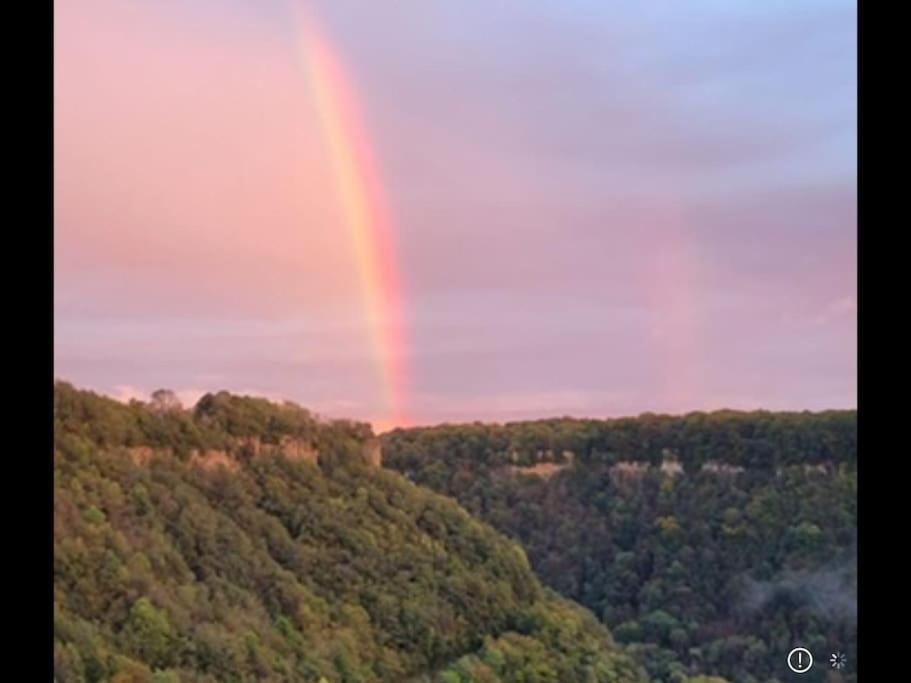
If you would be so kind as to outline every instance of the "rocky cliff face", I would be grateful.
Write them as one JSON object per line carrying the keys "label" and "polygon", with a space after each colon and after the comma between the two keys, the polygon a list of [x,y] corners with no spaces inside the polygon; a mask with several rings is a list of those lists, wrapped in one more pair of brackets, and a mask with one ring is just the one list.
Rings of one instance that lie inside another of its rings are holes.
{"label": "rocky cliff face", "polygon": [[368,464],[379,468],[382,464],[382,452],[381,443],[378,438],[371,438],[364,443],[363,450],[363,455]]}
{"label": "rocky cliff face", "polygon": [[278,450],[286,457],[291,460],[302,460],[315,463],[318,462],[319,451],[310,443],[303,440],[287,437],[282,439]]}
{"label": "rocky cliff face", "polygon": [[199,466],[205,469],[215,469],[220,466],[222,466],[231,471],[235,471],[239,468],[240,464],[238,460],[230,455],[226,451],[210,449],[202,452],[194,451],[191,455],[190,460],[190,464]]}
{"label": "rocky cliff face", "polygon": [[[319,464],[319,450],[309,441],[285,436],[278,444],[266,444],[256,437],[244,437],[237,440],[235,444],[227,450],[209,449],[202,451],[196,449],[190,450],[189,463],[209,469],[222,465],[235,472],[246,457],[265,457],[281,455],[291,460],[308,462]],[[380,439],[370,438],[362,445],[362,455],[367,464],[379,468],[382,463],[382,452]],[[127,449],[129,456],[137,465],[147,465],[156,452],[172,455],[172,449],[156,449],[146,446],[140,446]]]}

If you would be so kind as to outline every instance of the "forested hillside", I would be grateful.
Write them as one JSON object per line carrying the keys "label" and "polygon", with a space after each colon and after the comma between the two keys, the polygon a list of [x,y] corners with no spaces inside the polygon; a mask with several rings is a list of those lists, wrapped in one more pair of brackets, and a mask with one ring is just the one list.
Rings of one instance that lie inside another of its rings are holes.
{"label": "forested hillside", "polygon": [[[647,415],[635,419],[597,420],[558,419],[500,425],[469,424],[393,431],[383,437],[383,462],[418,483],[454,497],[472,513],[523,544],[536,573],[547,585],[589,608],[611,627],[617,640],[628,644],[655,681],[678,681],[696,672],[721,675],[742,683],[783,680],[785,654],[798,643],[823,656],[841,650],[853,661],[856,638],[856,413],[847,410],[818,413],[726,412],[674,417]],[[850,675],[827,679],[824,664],[802,678],[807,680],[856,680]]]}
{"label": "forested hillside", "polygon": [[221,393],[204,397],[193,410],[184,410],[168,392],[157,393],[153,402],[125,405],[59,382],[55,388],[54,519],[54,660],[56,681],[157,682],[300,681],[304,682],[567,683],[645,682],[646,676],[590,613],[538,584],[520,547],[469,515],[454,502],[373,465],[369,426],[350,422],[323,422],[301,408]]}

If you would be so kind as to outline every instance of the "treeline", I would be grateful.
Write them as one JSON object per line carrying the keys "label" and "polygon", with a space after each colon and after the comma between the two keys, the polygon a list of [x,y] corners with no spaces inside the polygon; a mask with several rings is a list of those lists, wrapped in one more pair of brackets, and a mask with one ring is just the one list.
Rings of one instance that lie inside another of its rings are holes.
{"label": "treeline", "polygon": [[143,446],[170,450],[180,458],[185,458],[194,450],[216,449],[225,450],[240,449],[247,439],[257,439],[264,444],[276,445],[284,438],[300,439],[328,452],[349,450],[372,436],[370,424],[344,420],[322,420],[309,411],[291,402],[274,403],[264,398],[234,395],[224,391],[206,394],[191,408],[184,408],[170,390],[156,391],[148,402],[133,400],[125,404],[89,391],[77,389],[67,382],[57,381],[54,393],[54,419],[55,437],[60,444],[81,444],[103,449]]}
{"label": "treeline", "polygon": [[819,412],[726,411],[696,412],[681,416],[645,414],[638,417],[600,420],[589,419],[559,418],[501,424],[478,423],[393,430],[385,436],[386,451],[397,469],[426,465],[427,460],[443,460],[450,466],[458,461],[474,469],[494,468],[509,464],[529,465],[544,460],[565,461],[568,454],[584,463],[611,463],[630,461],[659,464],[669,455],[677,459],[686,470],[695,471],[710,462],[767,470],[799,464],[851,463],[856,459],[856,411],[838,410]]}
{"label": "treeline", "polygon": [[[853,661],[856,638],[856,414],[848,411],[819,413],[718,413],[591,422],[565,419],[501,425],[470,425],[394,431],[383,437],[384,464],[408,475],[414,481],[455,498],[472,513],[522,543],[537,574],[551,588],[593,610],[638,657],[655,682],[675,683],[697,674],[719,675],[743,683],[780,681],[785,654],[798,643],[822,656],[840,649]],[[541,459],[564,460],[565,467],[546,477],[526,475],[506,464],[530,464]],[[658,464],[676,455],[684,470],[616,467],[618,461]],[[738,467],[711,471],[693,465],[709,462],[732,464]],[[808,681],[823,680],[821,669],[806,675]],[[562,455],[563,450],[575,452],[572,464]]]}
{"label": "treeline", "polygon": [[[645,683],[644,673],[591,614],[540,586],[519,546],[473,518],[452,501],[410,483],[396,473],[342,458],[327,467],[272,454],[246,458],[237,470],[199,467],[177,453],[182,448],[224,444],[241,435],[274,438],[291,432],[321,439],[324,449],[334,446],[320,430],[340,427],[322,425],[298,410],[284,423],[288,408],[219,393],[186,412],[159,394],[160,405],[134,403],[127,406],[59,383],[55,391],[54,516],[54,678],[60,683],[90,682],[137,683],[288,681],[311,683],[431,682],[436,683]],[[154,444],[157,455],[141,466],[126,451],[137,444]],[[353,440],[365,436],[356,424],[340,430]]]}

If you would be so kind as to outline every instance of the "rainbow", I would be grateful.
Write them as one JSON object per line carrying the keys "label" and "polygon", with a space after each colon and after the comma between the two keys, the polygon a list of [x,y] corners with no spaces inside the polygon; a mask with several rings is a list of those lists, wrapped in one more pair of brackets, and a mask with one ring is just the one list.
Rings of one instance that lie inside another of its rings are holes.
{"label": "rainbow", "polygon": [[340,206],[352,240],[376,365],[385,398],[385,415],[374,422],[378,428],[407,425],[405,410],[406,369],[404,364],[405,346],[402,296],[388,212],[371,150],[351,83],[335,51],[312,16],[298,12],[296,21],[301,30],[298,48],[319,117],[337,189]]}

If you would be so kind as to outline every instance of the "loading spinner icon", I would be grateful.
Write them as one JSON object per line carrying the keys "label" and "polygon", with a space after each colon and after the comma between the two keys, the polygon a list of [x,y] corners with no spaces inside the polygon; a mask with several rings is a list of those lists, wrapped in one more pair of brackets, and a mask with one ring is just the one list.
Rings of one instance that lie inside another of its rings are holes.
{"label": "loading spinner icon", "polygon": [[847,658],[845,654],[841,652],[837,652],[831,654],[829,658],[829,663],[831,667],[835,669],[840,670],[844,669],[847,663]]}

